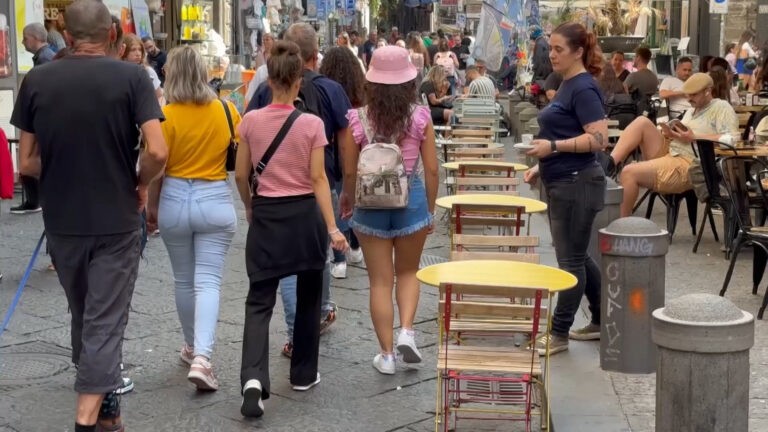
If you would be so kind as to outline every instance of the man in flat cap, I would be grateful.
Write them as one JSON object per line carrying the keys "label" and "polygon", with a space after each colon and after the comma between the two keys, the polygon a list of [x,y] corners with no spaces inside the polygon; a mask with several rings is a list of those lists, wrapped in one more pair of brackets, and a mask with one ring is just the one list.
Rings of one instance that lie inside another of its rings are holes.
{"label": "man in flat cap", "polygon": [[621,217],[631,216],[641,186],[663,194],[681,193],[693,188],[687,175],[694,156],[691,144],[699,139],[718,141],[723,135],[738,136],[738,119],[732,106],[725,100],[712,98],[713,79],[706,73],[697,73],[687,80],[682,89],[692,108],[686,111],[681,121],[662,125],[661,133],[647,117],[639,117],[624,130],[610,158],[609,175],[615,171],[615,166],[621,163],[639,147],[643,155],[644,161],[625,166],[621,173],[621,183],[624,189],[624,195],[621,211]]}

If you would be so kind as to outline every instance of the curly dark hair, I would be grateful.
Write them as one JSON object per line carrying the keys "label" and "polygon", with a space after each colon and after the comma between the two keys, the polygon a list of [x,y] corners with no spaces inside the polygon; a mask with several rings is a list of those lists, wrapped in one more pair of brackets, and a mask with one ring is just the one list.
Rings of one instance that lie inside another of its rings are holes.
{"label": "curly dark hair", "polygon": [[320,73],[341,85],[350,101],[353,108],[357,108],[365,104],[365,100],[364,85],[366,80],[359,61],[351,51],[350,49],[344,46],[338,46],[328,50],[324,56],[320,70]]}
{"label": "curly dark hair", "polygon": [[394,138],[399,142],[410,125],[412,113],[412,104],[417,104],[416,79],[397,85],[389,85],[370,82],[366,84],[367,112],[373,134],[377,136]]}

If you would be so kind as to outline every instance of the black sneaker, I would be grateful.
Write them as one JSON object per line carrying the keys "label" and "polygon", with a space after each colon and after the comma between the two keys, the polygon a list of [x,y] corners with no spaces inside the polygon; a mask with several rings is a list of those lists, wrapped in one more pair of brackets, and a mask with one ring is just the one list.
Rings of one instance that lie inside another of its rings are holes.
{"label": "black sneaker", "polygon": [[114,392],[105,394],[98,416],[96,427],[96,432],[124,432],[124,428],[121,421],[120,414],[120,401],[119,396]]}
{"label": "black sneaker", "polygon": [[43,209],[39,206],[33,206],[26,202],[18,206],[10,208],[10,214],[27,214],[40,212]]}

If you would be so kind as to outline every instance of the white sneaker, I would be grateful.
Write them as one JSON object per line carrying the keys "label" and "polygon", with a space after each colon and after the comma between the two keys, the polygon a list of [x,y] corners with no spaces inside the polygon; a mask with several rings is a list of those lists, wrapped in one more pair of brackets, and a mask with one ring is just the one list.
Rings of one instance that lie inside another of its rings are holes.
{"label": "white sneaker", "polygon": [[318,371],[317,376],[315,381],[307,385],[301,386],[297,385],[293,385],[292,388],[295,391],[306,391],[312,388],[318,384],[319,384],[321,379],[320,377],[320,373]]}
{"label": "white sneaker", "polygon": [[347,262],[339,262],[337,263],[333,263],[330,272],[331,276],[337,279],[345,279],[347,276]]}
{"label": "white sneaker", "polygon": [[396,346],[397,350],[403,357],[403,361],[406,363],[419,363],[423,360],[415,342],[415,332],[411,330],[402,329],[399,334]]}
{"label": "white sneaker", "polygon": [[381,373],[389,375],[394,375],[396,367],[396,358],[393,354],[389,355],[377,354],[373,360],[373,367]]}
{"label": "white sneaker", "polygon": [[262,387],[261,382],[255,379],[252,379],[247,381],[243,388],[243,400],[241,406],[241,414],[245,417],[261,417],[264,413],[264,405],[261,397],[262,391]]}
{"label": "white sneaker", "polygon": [[361,248],[353,249],[350,248],[346,255],[347,261],[348,263],[353,264],[358,264],[363,262],[364,257]]}

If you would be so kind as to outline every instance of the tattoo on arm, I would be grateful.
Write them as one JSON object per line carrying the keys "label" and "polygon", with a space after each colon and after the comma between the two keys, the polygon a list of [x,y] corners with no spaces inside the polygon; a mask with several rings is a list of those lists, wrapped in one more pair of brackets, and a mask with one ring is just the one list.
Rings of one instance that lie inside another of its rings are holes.
{"label": "tattoo on arm", "polygon": [[[599,149],[603,148],[604,144],[604,138],[602,133],[598,131],[597,131],[592,134],[597,144]],[[590,143],[590,151],[592,150],[591,147],[591,140]]]}

